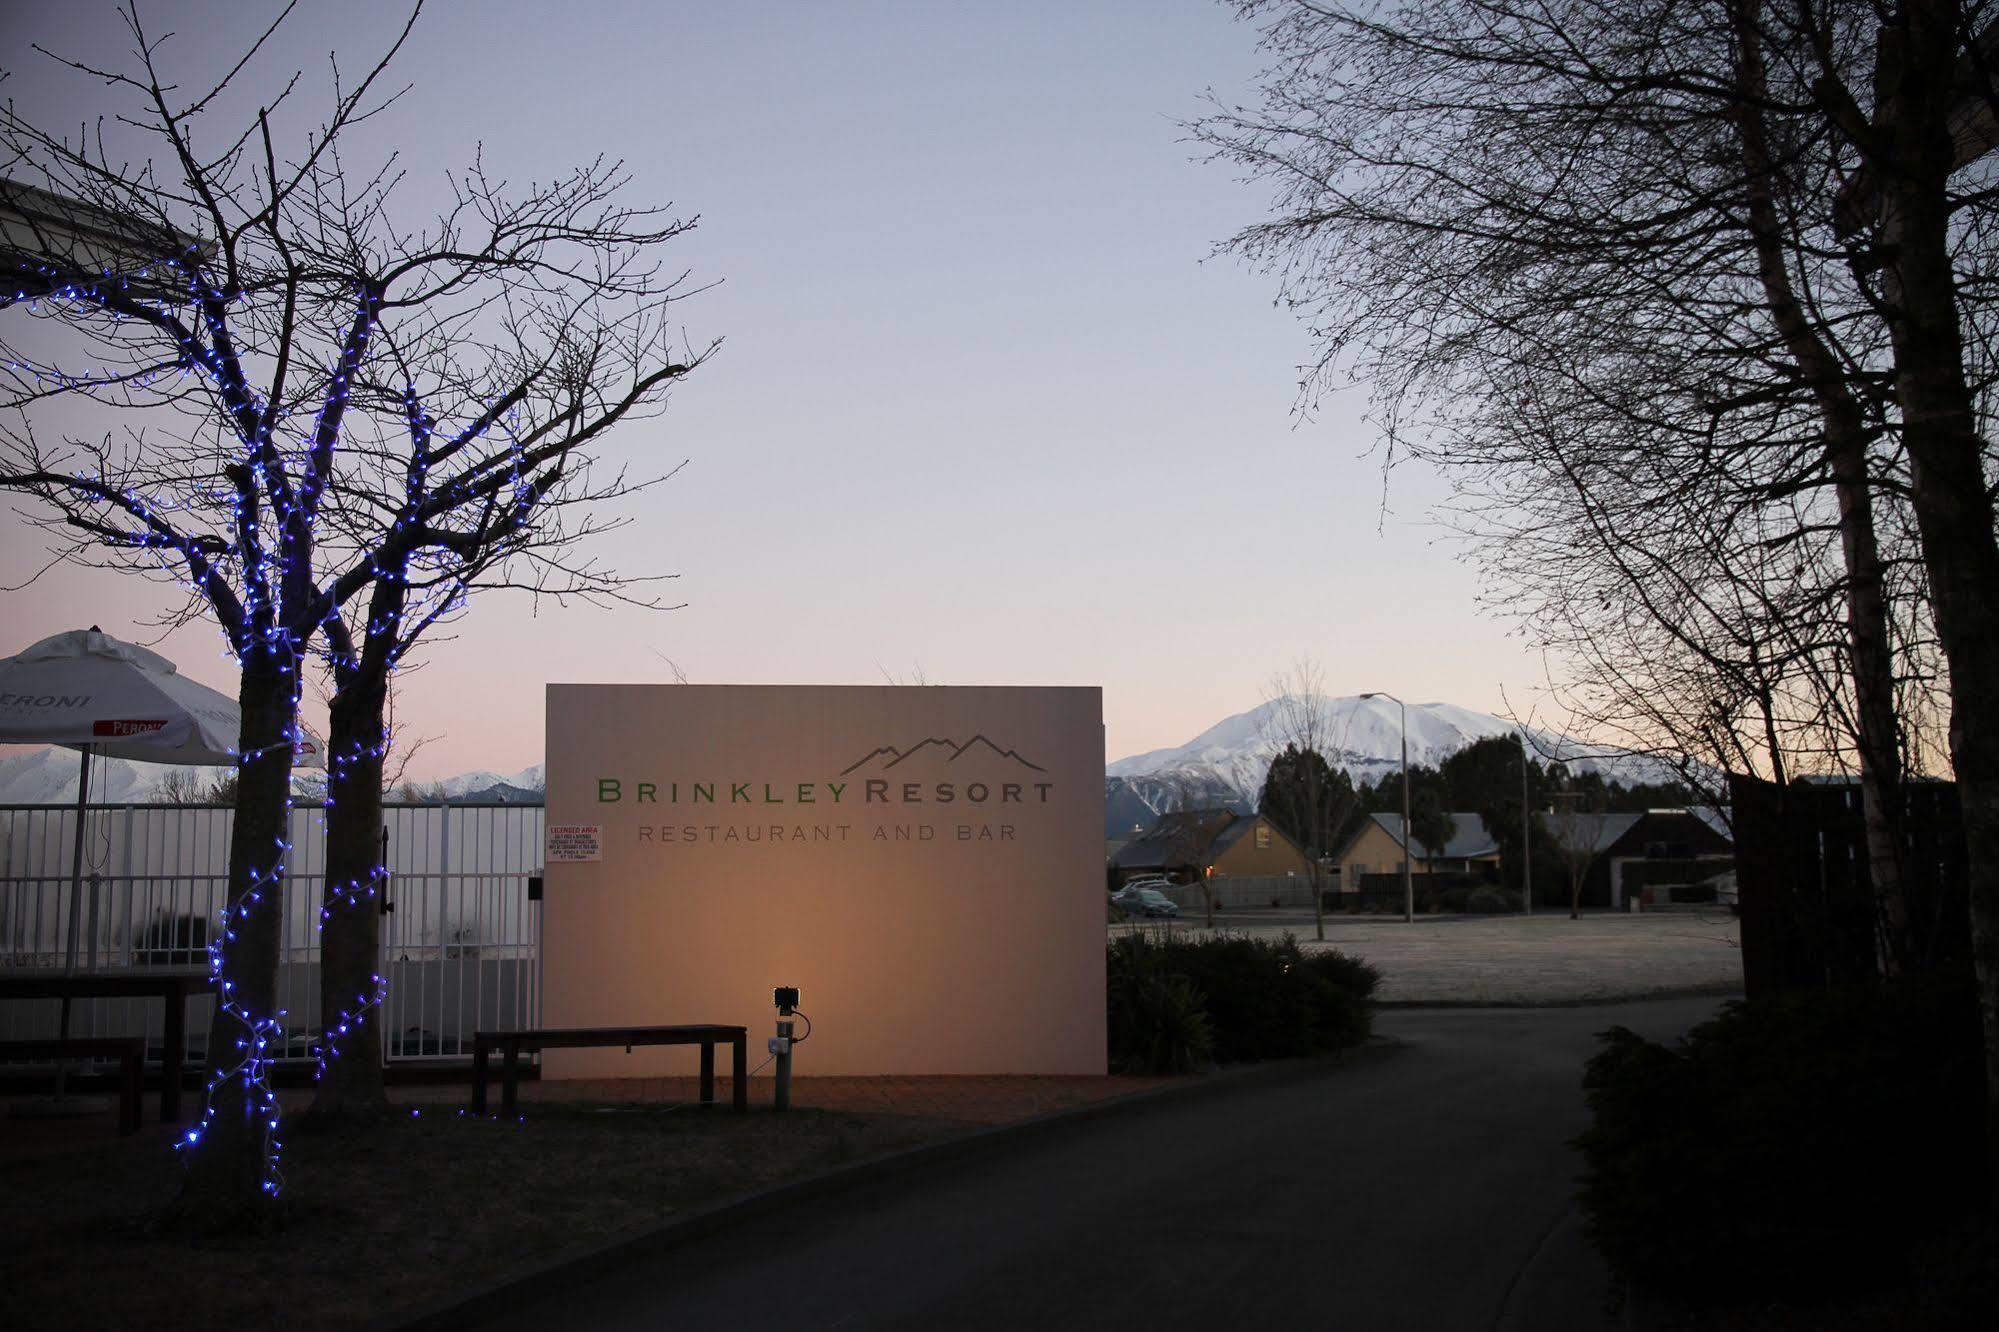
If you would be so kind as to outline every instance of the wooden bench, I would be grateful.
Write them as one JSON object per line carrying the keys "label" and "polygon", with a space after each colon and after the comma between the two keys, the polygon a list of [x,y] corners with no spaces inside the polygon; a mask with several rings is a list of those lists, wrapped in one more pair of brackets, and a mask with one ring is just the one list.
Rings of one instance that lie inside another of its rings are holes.
{"label": "wooden bench", "polygon": [[627,1051],[638,1045],[700,1045],[700,1101],[713,1104],[715,1097],[714,1051],[717,1044],[726,1042],[732,1047],[732,1109],[739,1113],[747,1111],[747,1028],[740,1026],[696,1024],[692,1025],[603,1028],[544,1029],[503,1032],[475,1031],[471,1110],[475,1114],[486,1114],[489,1053],[499,1049],[503,1058],[501,1113],[512,1117],[516,1112],[520,1054],[555,1047],[625,1047]]}
{"label": "wooden bench", "polygon": [[0,1060],[20,1059],[61,1061],[83,1057],[116,1057],[119,1061],[119,1134],[126,1135],[137,1133],[141,1123],[141,1076],[145,1054],[145,1041],[140,1036],[56,1039],[25,1039],[0,1041]]}

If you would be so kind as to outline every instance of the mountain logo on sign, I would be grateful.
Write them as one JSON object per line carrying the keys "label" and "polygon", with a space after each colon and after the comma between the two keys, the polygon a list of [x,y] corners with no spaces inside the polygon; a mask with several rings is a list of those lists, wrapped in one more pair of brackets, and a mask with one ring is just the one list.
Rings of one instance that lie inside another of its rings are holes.
{"label": "mountain logo on sign", "polygon": [[885,772],[919,757],[941,757],[944,764],[954,764],[966,757],[988,757],[1009,760],[1035,772],[1045,772],[1043,768],[1010,749],[1001,748],[980,733],[962,742],[940,737],[930,737],[906,748],[879,746],[840,772],[841,777],[863,770]]}

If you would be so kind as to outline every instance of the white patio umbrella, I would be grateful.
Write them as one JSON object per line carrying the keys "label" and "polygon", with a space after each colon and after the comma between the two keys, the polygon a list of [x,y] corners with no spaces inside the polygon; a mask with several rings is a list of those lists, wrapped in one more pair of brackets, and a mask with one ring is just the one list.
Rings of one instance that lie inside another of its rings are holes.
{"label": "white patio umbrella", "polygon": [[116,639],[94,627],[48,637],[0,663],[0,743],[53,743],[100,755],[149,762],[202,765],[233,765],[241,713],[235,700],[179,674],[173,662],[145,648]]}
{"label": "white patio umbrella", "polygon": [[[82,751],[64,974],[76,970],[87,796],[92,755],[179,765],[235,765],[241,713],[237,701],[179,674],[173,662],[150,650],[115,638],[94,627],[51,636],[0,662],[0,743],[49,743]],[[308,734],[293,759],[296,766],[321,767],[323,746]],[[67,1036],[69,1001],[64,998],[61,1036]]]}

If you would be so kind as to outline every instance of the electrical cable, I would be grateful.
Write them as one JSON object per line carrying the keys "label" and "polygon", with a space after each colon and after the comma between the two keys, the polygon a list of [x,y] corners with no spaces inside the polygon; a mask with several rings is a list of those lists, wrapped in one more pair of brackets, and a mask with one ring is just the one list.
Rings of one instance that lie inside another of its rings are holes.
{"label": "electrical cable", "polygon": [[806,1022],[807,1030],[804,1035],[792,1037],[793,1045],[801,1043],[810,1037],[813,1025],[811,1019],[801,1010],[793,1009],[795,1016],[801,1018]]}

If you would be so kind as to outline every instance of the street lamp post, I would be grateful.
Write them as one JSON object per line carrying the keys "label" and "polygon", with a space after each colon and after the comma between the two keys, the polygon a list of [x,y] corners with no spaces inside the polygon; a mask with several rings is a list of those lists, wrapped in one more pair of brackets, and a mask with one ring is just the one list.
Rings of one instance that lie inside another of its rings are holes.
{"label": "street lamp post", "polygon": [[1401,721],[1401,747],[1403,856],[1402,869],[1405,894],[1405,923],[1414,923],[1412,866],[1413,856],[1413,835],[1410,812],[1410,795],[1407,748],[1406,705],[1397,697],[1383,690],[1360,694],[1360,699],[1367,700],[1380,697],[1397,702]]}

